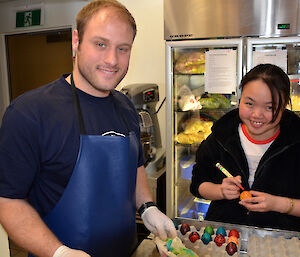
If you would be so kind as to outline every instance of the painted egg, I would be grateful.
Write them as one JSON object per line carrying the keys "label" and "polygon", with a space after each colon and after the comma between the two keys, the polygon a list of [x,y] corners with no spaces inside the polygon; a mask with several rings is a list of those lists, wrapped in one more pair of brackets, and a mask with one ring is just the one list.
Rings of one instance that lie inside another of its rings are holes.
{"label": "painted egg", "polygon": [[231,242],[229,244],[228,243],[226,247],[226,251],[231,257],[236,251],[237,253],[237,245],[236,247],[235,243]]}
{"label": "painted egg", "polygon": [[216,235],[220,234],[224,236],[225,237],[227,235],[225,229],[223,227],[219,227],[216,232]]}
{"label": "painted egg", "polygon": [[193,243],[200,239],[200,237],[198,233],[196,232],[191,232],[189,236],[189,240]]}
{"label": "painted egg", "polygon": [[204,244],[208,244],[212,239],[211,238],[211,234],[210,234],[206,232],[204,233],[203,234],[201,238],[201,239]]}
{"label": "painted egg", "polygon": [[171,239],[167,239],[167,241],[165,245],[169,251],[172,251],[172,244],[173,240]]}
{"label": "painted egg", "polygon": [[233,242],[234,243],[238,246],[239,245],[238,238],[234,236],[230,236],[228,239],[227,243]]}
{"label": "painted egg", "polygon": [[184,223],[183,223],[180,228],[180,231],[182,235],[185,235],[189,230],[190,232],[190,226],[188,224]]}
{"label": "painted egg", "polygon": [[252,196],[250,192],[248,191],[242,191],[240,195],[240,200],[246,199],[247,198],[251,198]]}
{"label": "painted egg", "polygon": [[235,237],[239,238],[240,236],[238,231],[234,229],[230,230],[230,231],[228,235],[228,237],[234,236]]}
{"label": "painted egg", "polygon": [[214,241],[216,244],[216,245],[220,247],[221,245],[225,243],[225,241],[226,241],[224,236],[222,234],[218,234],[218,236],[217,234],[214,240]]}
{"label": "painted egg", "polygon": [[206,226],[204,230],[205,233],[210,233],[208,234],[212,235],[214,234],[214,230],[211,225],[207,226]]}

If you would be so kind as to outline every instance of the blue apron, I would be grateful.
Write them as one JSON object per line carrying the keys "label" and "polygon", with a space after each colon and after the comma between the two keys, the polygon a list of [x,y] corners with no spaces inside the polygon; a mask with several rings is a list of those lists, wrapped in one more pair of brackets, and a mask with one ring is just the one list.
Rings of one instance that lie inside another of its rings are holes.
{"label": "blue apron", "polygon": [[[72,88],[77,109],[81,133],[80,138],[80,148],[75,167],[67,186],[61,198],[53,209],[44,219],[44,221],[57,237],[66,245],[71,248],[83,250],[93,257],[104,257],[108,256],[121,257],[130,256],[137,244],[135,219],[136,215],[135,196],[136,175],[137,171],[138,142],[134,133],[130,131],[127,137],[115,136],[83,135],[85,130],[78,98],[72,76],[71,75]],[[123,119],[127,127],[126,120]]]}

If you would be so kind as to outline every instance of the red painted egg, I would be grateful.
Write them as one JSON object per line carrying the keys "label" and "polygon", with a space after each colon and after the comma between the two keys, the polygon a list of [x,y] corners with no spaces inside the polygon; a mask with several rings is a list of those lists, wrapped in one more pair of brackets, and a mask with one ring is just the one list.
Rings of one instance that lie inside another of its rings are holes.
{"label": "red painted egg", "polygon": [[237,238],[241,237],[240,236],[238,231],[234,229],[230,230],[230,231],[228,235],[229,237],[234,236]]}
{"label": "red painted egg", "polygon": [[231,242],[228,244],[227,243],[226,249],[227,253],[231,256],[236,252],[237,252],[237,247],[235,243]]}
{"label": "red painted egg", "polygon": [[217,234],[214,240],[214,241],[216,244],[216,245],[220,247],[224,242],[225,244],[225,240],[226,241],[224,236],[222,234],[218,234],[218,236]]}
{"label": "red painted egg", "polygon": [[190,232],[190,226],[188,224],[184,223],[183,223],[180,228],[180,231],[182,235],[185,235],[189,230]]}
{"label": "red painted egg", "polygon": [[189,236],[189,240],[193,243],[200,239],[200,237],[198,233],[196,232],[191,232]]}

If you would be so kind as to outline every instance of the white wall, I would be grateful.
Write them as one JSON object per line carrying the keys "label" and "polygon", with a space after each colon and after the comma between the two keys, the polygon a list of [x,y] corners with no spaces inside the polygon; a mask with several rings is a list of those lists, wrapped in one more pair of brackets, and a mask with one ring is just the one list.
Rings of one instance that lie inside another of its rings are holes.
{"label": "white wall", "polygon": [[[163,0],[120,0],[129,10],[132,13],[136,20],[138,31],[133,47],[131,61],[128,73],[118,88],[119,89],[128,84],[139,83],[155,83],[159,85],[160,100],[159,105],[165,97],[165,61],[163,33]],[[8,2],[0,3],[0,120],[4,110],[8,103],[8,88],[7,81],[4,36],[6,34],[12,34],[29,31],[23,28],[15,29],[15,10],[20,7],[33,4],[43,3],[45,11],[45,20],[44,25],[30,28],[30,30],[40,30],[71,26],[75,29],[75,18],[78,11],[90,1],[78,0],[45,0],[41,1],[35,0],[18,0]],[[165,104],[158,113],[161,130],[162,143],[165,147]]]}
{"label": "white wall", "polygon": [[[134,43],[131,61],[128,73],[120,85],[121,87],[133,83],[156,83],[159,87],[160,100],[157,106],[157,109],[165,96],[165,48],[163,34],[163,0],[120,0],[129,10],[135,18],[137,25],[138,32]],[[158,114],[158,116],[161,132],[162,145],[165,147],[166,130],[165,117],[165,102]]]}

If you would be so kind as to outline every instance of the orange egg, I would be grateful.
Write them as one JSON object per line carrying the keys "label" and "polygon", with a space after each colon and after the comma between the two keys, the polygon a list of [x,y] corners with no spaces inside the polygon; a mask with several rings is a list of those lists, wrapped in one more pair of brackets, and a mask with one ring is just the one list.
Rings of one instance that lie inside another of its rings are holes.
{"label": "orange egg", "polygon": [[227,244],[231,242],[235,243],[238,247],[239,243],[238,238],[234,236],[230,236],[228,239]]}
{"label": "orange egg", "polygon": [[251,193],[248,191],[242,191],[240,195],[240,200],[241,200],[252,197]]}

